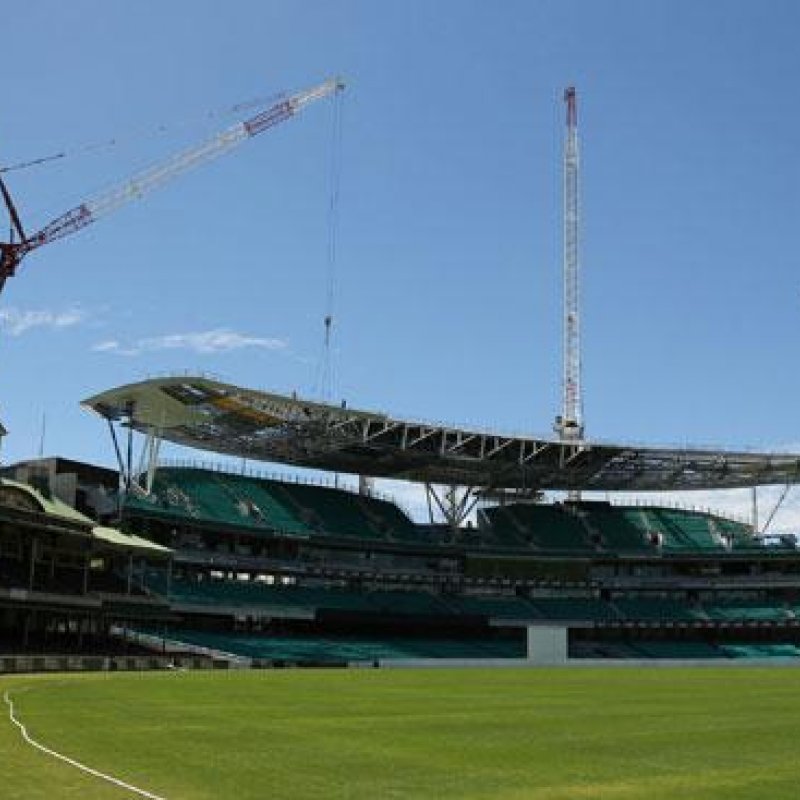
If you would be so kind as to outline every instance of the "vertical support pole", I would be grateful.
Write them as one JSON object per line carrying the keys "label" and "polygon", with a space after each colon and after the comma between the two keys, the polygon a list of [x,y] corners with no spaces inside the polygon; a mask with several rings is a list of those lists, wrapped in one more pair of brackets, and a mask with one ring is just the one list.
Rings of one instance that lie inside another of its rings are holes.
{"label": "vertical support pole", "polygon": [[38,540],[35,536],[31,541],[28,586],[29,591],[33,591],[35,575],[35,564],[37,553]]}
{"label": "vertical support pole", "polygon": [[753,534],[756,535],[759,533],[758,506],[758,498],[757,487],[753,486],[751,490],[752,498],[752,524]]}
{"label": "vertical support pole", "polygon": [[161,442],[160,436],[156,434],[153,429],[148,429],[147,452],[148,459],[145,490],[148,495],[152,492],[152,488],[156,470],[157,468]]}
{"label": "vertical support pole", "polygon": [[121,509],[121,490],[125,483],[125,467],[117,435],[112,421],[109,417],[107,421],[119,469],[120,480],[119,481],[117,496],[118,500],[117,507],[117,513],[119,517]]}
{"label": "vertical support pole", "polygon": [[129,420],[127,435],[126,471],[126,481],[125,483],[126,491],[130,491],[133,479],[133,428],[131,420]]}
{"label": "vertical support pole", "polygon": [[432,502],[436,504],[439,512],[445,521],[451,528],[453,532],[457,533],[458,529],[475,506],[478,500],[477,496],[472,495],[473,487],[460,487],[456,485],[448,485],[439,496],[432,484],[426,484],[426,492],[431,522],[434,523],[434,518]]}
{"label": "vertical support pole", "polygon": [[430,524],[434,524],[434,517],[433,508],[431,500],[432,488],[431,484],[427,483],[425,484],[426,498],[429,515],[429,520]]}

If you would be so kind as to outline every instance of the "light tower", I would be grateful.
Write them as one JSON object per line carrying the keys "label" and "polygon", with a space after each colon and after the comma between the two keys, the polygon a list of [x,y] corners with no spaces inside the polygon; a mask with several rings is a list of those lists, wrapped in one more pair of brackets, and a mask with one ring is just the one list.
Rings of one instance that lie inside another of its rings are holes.
{"label": "light tower", "polygon": [[575,87],[565,89],[566,117],[566,136],[563,160],[563,199],[564,203],[563,222],[563,359],[562,410],[555,422],[555,431],[563,441],[582,440],[584,432],[581,381],[580,327],[579,304],[579,179],[579,163],[577,125],[577,103]]}

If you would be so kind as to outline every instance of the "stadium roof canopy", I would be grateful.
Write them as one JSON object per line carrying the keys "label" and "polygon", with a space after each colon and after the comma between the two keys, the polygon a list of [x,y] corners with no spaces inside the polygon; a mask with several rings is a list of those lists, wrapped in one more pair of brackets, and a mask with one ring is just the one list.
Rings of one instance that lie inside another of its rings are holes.
{"label": "stadium roof canopy", "polygon": [[447,484],[493,489],[626,491],[730,488],[800,482],[800,454],[740,452],[707,449],[644,447],[587,441],[567,442],[531,436],[515,436],[395,418],[379,412],[359,410],[234,386],[203,377],[173,377],[150,380],[115,388],[85,400],[82,404],[109,420],[174,443],[226,455],[324,470],[437,484]]}

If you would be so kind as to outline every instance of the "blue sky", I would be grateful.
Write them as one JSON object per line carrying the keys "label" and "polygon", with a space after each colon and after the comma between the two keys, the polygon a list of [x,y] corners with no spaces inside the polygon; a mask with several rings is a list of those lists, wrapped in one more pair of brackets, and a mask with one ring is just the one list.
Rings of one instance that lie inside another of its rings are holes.
{"label": "blue sky", "polygon": [[[251,98],[311,85],[339,73],[349,84],[343,102],[335,293],[335,394],[357,405],[423,418],[546,433],[560,404],[560,163],[565,85],[578,87],[582,155],[584,388],[587,435],[605,439],[785,448],[800,442],[794,399],[800,392],[795,356],[800,324],[797,248],[800,120],[792,82],[800,72],[800,6],[793,2],[588,1],[584,2],[118,2],[54,1],[4,5],[2,17],[6,74],[0,118],[0,163],[8,164],[66,149],[77,153],[57,163],[7,175],[26,227],[35,229],[82,199],[237,118],[208,115]],[[200,369],[246,385],[308,394],[316,388],[325,310],[333,105],[322,101],[291,121],[74,236],[32,253],[0,297],[0,416],[9,431],[2,458],[9,461],[37,455],[46,416],[45,452],[111,464],[112,452],[103,425],[77,404],[96,391],[158,373]],[[114,137],[119,146],[76,152]]]}

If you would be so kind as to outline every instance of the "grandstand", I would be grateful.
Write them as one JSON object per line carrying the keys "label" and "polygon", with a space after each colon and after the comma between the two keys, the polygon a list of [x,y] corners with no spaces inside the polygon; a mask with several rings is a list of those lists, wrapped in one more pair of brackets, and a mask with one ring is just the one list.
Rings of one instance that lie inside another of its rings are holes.
{"label": "grandstand", "polygon": [[[118,646],[207,653],[256,665],[377,663],[499,659],[546,663],[585,659],[714,659],[718,662],[800,657],[800,552],[791,538],[768,541],[754,534],[751,524],[707,511],[583,498],[546,502],[545,490],[604,487],[606,499],[619,488],[719,488],[798,479],[800,458],[790,455],[644,449],[485,434],[400,421],[382,415],[245,390],[197,377],[153,380],[106,392],[84,403],[110,422],[144,435],[141,459],[114,438],[118,472],[57,458],[26,462],[7,468],[0,491],[0,616],[6,650],[79,650],[86,636],[111,650]],[[311,482],[206,464],[160,462],[157,457],[160,439],[246,457],[321,468],[336,475],[345,465],[353,475],[402,477],[423,482],[444,517],[420,524],[362,480],[357,491],[334,482]]]}
{"label": "grandstand", "polygon": [[148,591],[134,576],[146,564],[157,566],[172,557],[170,550],[144,538],[102,525],[63,502],[46,488],[0,478],[0,652],[45,652],[55,650],[62,653],[115,649],[107,634],[112,625],[127,625],[171,619],[168,601]]}

